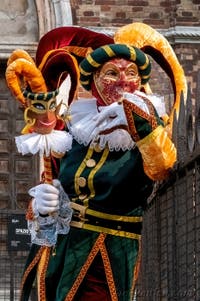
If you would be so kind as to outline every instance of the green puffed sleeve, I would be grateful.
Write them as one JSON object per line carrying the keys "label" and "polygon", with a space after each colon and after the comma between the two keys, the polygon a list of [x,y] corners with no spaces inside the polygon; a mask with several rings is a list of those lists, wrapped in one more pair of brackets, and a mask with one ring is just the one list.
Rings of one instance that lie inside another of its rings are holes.
{"label": "green puffed sleeve", "polygon": [[128,124],[130,134],[135,141],[143,159],[143,164],[144,170],[148,177],[154,180],[161,180],[165,179],[168,175],[170,170],[174,165],[177,158],[177,154],[175,146],[168,135],[168,133],[165,129],[163,121],[159,117],[156,111],[151,102],[146,99],[149,110],[149,114],[142,110],[138,106],[131,102],[125,99],[123,102],[125,112]]}

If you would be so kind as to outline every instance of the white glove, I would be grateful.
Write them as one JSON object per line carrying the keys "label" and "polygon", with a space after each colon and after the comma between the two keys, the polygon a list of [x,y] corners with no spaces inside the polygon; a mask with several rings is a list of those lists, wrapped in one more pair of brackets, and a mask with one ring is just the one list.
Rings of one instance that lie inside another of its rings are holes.
{"label": "white glove", "polygon": [[59,190],[61,183],[57,180],[53,180],[53,185],[47,184],[40,184],[32,188],[28,191],[29,195],[33,197],[34,198],[33,202],[33,206],[37,209],[40,214],[45,215],[50,214],[59,210]]}
{"label": "white glove", "polygon": [[120,124],[124,124],[127,125],[127,122],[125,113],[123,108],[123,104],[119,104],[118,102],[115,102],[108,106],[99,107],[100,113],[96,115],[93,119],[96,123],[96,126],[101,130],[103,130],[114,127],[115,126]]}

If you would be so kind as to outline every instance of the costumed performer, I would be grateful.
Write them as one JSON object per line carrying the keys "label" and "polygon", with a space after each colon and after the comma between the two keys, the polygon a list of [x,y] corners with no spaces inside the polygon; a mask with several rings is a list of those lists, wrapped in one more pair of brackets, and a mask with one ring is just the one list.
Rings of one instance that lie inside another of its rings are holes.
{"label": "costumed performer", "polygon": [[[72,147],[60,161],[59,166],[58,178],[62,188],[69,197],[70,205],[73,211],[69,234],[58,234],[56,246],[56,254],[41,258],[41,246],[33,243],[24,273],[21,300],[27,300],[36,275],[38,262],[44,261],[42,273],[43,281],[38,288],[40,300],[57,301],[123,301],[132,300],[140,259],[140,245],[142,225],[142,218],[148,197],[152,192],[154,181],[165,179],[176,161],[176,149],[165,129],[165,124],[162,118],[165,113],[162,99],[150,93],[149,81],[151,70],[151,64],[148,56],[139,48],[123,43],[106,43],[88,54],[80,63],[80,81],[82,86],[94,96],[90,99],[79,99],[71,103],[69,108],[70,120],[66,125],[66,129],[73,137]],[[40,218],[48,219],[48,208],[52,206],[53,198],[55,212],[61,210],[59,200],[59,190],[52,186],[40,184],[32,189],[36,192],[33,196],[35,207]],[[134,31],[134,23],[130,26]],[[174,61],[179,64],[175,57]],[[161,40],[165,38],[158,36]]]}

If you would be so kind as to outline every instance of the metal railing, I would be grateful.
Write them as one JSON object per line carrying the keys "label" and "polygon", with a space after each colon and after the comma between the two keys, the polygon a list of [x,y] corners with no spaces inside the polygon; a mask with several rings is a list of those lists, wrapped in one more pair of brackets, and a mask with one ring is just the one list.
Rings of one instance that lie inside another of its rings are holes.
{"label": "metal railing", "polygon": [[[152,198],[144,217],[142,247],[142,261],[139,280],[137,288],[137,301],[200,301],[200,97],[197,96],[195,104],[191,100],[190,86],[188,92],[188,97],[185,104],[182,98],[178,120],[175,117],[173,138],[177,147],[178,157],[178,161],[171,175],[167,181],[157,186],[156,191]],[[200,74],[199,72],[197,94],[200,95]]]}

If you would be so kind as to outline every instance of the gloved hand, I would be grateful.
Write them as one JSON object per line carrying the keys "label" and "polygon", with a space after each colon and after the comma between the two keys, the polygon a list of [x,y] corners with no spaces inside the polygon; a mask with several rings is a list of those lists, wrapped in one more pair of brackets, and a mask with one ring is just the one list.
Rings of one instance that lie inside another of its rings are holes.
{"label": "gloved hand", "polygon": [[59,209],[59,189],[61,185],[59,181],[57,180],[53,180],[53,185],[47,184],[40,184],[32,188],[28,191],[29,195],[33,197],[34,198],[33,202],[33,206],[37,209],[40,214],[44,215],[51,214],[58,211]]}
{"label": "gloved hand", "polygon": [[125,113],[122,104],[117,102],[115,102],[108,106],[99,107],[100,112],[92,118],[95,122],[96,126],[95,134],[99,133],[106,130],[114,128],[117,126],[122,125],[127,125],[127,122]]}

